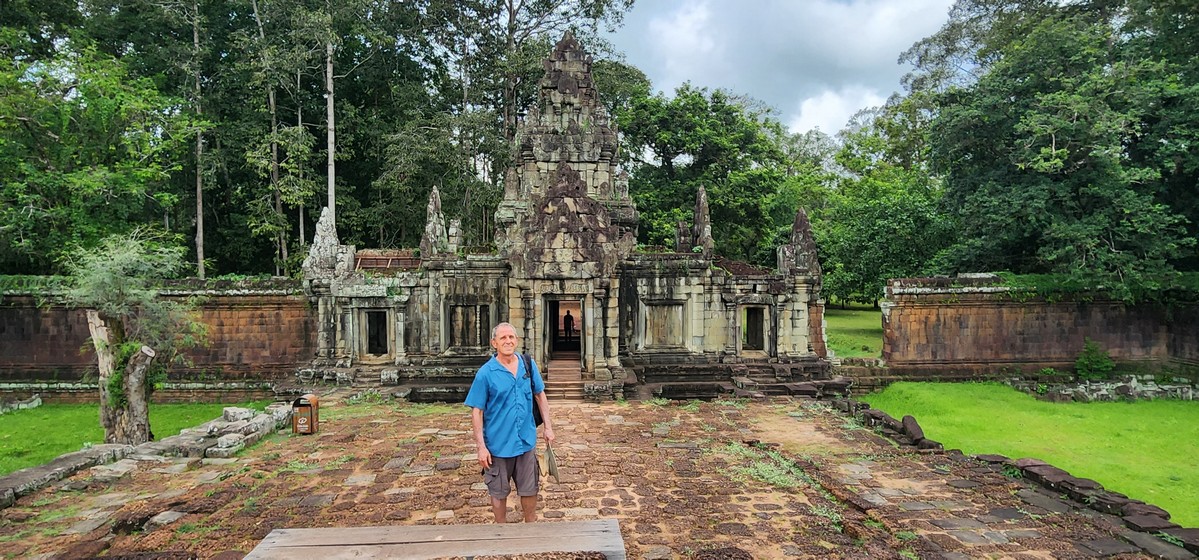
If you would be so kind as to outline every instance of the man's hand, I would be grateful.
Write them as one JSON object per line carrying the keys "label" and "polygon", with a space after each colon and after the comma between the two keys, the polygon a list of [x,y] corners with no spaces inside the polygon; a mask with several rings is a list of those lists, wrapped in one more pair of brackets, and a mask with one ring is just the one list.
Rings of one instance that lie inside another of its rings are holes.
{"label": "man's hand", "polygon": [[552,427],[546,426],[544,430],[544,434],[545,438],[549,444],[553,444],[555,440],[555,435],[554,431]]}
{"label": "man's hand", "polygon": [[479,446],[479,450],[477,454],[479,465],[484,469],[490,469],[492,461],[492,457],[488,449],[484,446]]}

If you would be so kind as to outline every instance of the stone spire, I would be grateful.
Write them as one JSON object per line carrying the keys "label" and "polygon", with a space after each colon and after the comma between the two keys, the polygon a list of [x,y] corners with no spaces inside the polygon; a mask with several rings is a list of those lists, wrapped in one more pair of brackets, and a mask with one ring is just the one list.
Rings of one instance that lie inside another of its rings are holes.
{"label": "stone spire", "polygon": [[439,191],[435,185],[429,197],[427,208],[427,224],[420,243],[421,258],[429,258],[449,252],[449,242],[445,218],[442,212]]}
{"label": "stone spire", "polygon": [[817,250],[811,230],[811,226],[804,208],[799,208],[796,213],[789,244],[778,246],[777,259],[777,264],[780,273],[788,275],[806,275],[816,277],[818,282],[822,273],[817,254]]}
{"label": "stone spire", "polygon": [[324,207],[317,223],[312,245],[301,266],[303,272],[306,279],[328,279],[336,277],[344,277],[350,275],[354,269],[354,247],[341,245],[338,239],[332,211],[329,207]]}
{"label": "stone spire", "polygon": [[504,174],[504,197],[497,207],[495,222],[497,226],[496,245],[501,254],[510,258],[519,256],[517,247],[525,244],[526,230],[539,224],[542,218],[534,215],[561,180],[559,170],[567,168],[578,175],[578,182],[571,181],[571,198],[588,199],[607,207],[606,219],[614,229],[615,236],[605,236],[607,240],[623,239],[625,231],[636,235],[637,213],[627,192],[627,177],[619,167],[617,158],[618,136],[610,117],[601,102],[591,75],[592,59],[572,33],[567,33],[555,46],[543,65],[546,72],[538,83],[537,103],[527,111],[517,128],[514,165]]}

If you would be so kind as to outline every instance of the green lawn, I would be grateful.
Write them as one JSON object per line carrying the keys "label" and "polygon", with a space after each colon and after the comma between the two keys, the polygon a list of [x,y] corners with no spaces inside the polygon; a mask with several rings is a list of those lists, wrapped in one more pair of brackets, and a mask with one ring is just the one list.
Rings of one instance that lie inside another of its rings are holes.
{"label": "green lawn", "polygon": [[1047,403],[998,383],[923,383],[903,382],[892,385],[880,393],[865,396],[863,400],[897,418],[910,414],[917,419],[928,437],[969,454],[998,453],[1012,458],[1037,457],[1076,476],[1097,480],[1107,488],[1167,509],[1175,522],[1187,527],[1199,527],[1199,401],[1163,401],[1084,403]]}
{"label": "green lawn", "polygon": [[837,357],[843,358],[856,357],[879,357],[881,353],[883,336],[880,311],[869,306],[851,306],[846,309],[829,306],[825,307],[826,333],[829,347]]}
{"label": "green lawn", "polygon": [[[25,468],[45,463],[62,454],[80,450],[86,443],[103,444],[104,433],[99,423],[98,404],[84,405],[45,405],[32,409],[14,411],[0,416],[0,476]],[[223,404],[151,404],[150,409],[150,424],[155,435],[160,438],[178,434],[180,430],[198,425],[218,417],[226,406],[244,406],[261,410],[268,402],[255,402],[237,405]]]}

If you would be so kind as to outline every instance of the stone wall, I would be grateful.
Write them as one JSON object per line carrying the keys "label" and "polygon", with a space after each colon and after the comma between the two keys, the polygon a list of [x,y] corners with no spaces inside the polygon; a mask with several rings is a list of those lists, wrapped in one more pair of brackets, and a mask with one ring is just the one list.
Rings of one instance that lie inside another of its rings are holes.
{"label": "stone wall", "polygon": [[[191,366],[172,365],[167,379],[176,386],[161,393],[158,402],[223,399],[241,400],[245,397],[261,398],[271,393],[265,382],[293,377],[297,367],[310,361],[315,354],[315,331],[312,311],[305,296],[296,294],[297,285],[281,289],[259,290],[228,290],[216,292],[175,291],[169,297],[202,296],[201,320],[207,324],[209,346],[190,351]],[[30,294],[6,294],[0,302],[0,394],[19,396],[40,392],[48,402],[74,402],[91,400],[94,393],[95,358],[92,350],[84,311],[46,302]]]}
{"label": "stone wall", "polygon": [[1096,342],[1122,365],[1155,367],[1163,364],[1194,363],[1199,350],[1196,309],[1184,307],[1169,311],[1157,305],[1129,306],[1117,301],[1049,301],[1019,296],[989,278],[926,278],[892,280],[883,303],[883,359],[891,376],[911,377],[966,378],[1007,373],[1034,372],[1047,366],[1070,372],[1088,337]]}

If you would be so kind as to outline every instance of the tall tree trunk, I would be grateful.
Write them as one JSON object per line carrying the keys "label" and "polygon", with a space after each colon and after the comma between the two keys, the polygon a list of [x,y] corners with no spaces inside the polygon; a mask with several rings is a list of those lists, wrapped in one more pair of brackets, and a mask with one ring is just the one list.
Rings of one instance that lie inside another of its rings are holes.
{"label": "tall tree trunk", "polygon": [[507,65],[504,90],[504,137],[510,143],[515,139],[516,103],[517,75],[516,71],[512,66],[512,59],[515,55],[516,45],[515,38],[519,6],[514,5],[512,1],[506,1],[508,20],[506,26],[506,49]]}
{"label": "tall tree trunk", "polygon": [[105,320],[96,310],[90,309],[86,312],[88,325],[96,355],[99,371],[98,381],[100,397],[100,422],[105,431],[105,442],[137,445],[151,440],[148,416],[148,407],[146,385],[146,371],[156,354],[153,349],[143,346],[129,361],[122,376],[121,388],[124,394],[123,402],[112,394],[110,384],[117,365],[114,349],[124,342],[123,324],[115,320]]}
{"label": "tall tree trunk", "polygon": [[[304,219],[305,207],[305,203],[301,202],[299,205],[298,223],[299,221],[299,240],[301,248],[306,244],[305,217]],[[302,109],[302,103],[298,98],[297,92],[296,117],[297,127],[303,128]],[[296,92],[301,91],[301,73],[297,69]],[[299,174],[302,180],[305,166],[300,166]]]}
{"label": "tall tree trunk", "polygon": [[[197,255],[197,273],[200,280],[205,278],[204,228],[203,199],[203,136],[199,130],[196,134],[195,149],[196,171],[195,178],[196,200],[196,233],[195,240]],[[194,78],[195,110],[198,117],[202,114],[201,97],[200,69],[199,56],[200,52],[199,35],[199,17],[198,0],[192,0],[193,16],[192,20],[193,34]]]}
{"label": "tall tree trunk", "polygon": [[[273,82],[268,78],[266,82],[267,87],[268,109],[270,116],[271,141],[270,150],[271,154],[270,177],[275,212],[282,220],[286,221],[286,217],[283,211],[279,186],[280,179],[278,133],[278,124],[276,94]],[[281,275],[281,266],[289,259],[286,242],[287,232],[285,228],[276,235],[278,261],[275,265],[275,275]],[[252,0],[252,7],[261,48],[265,49],[266,41],[263,23],[259,12],[257,0]],[[268,71],[266,58],[263,54],[263,71]]]}
{"label": "tall tree trunk", "polygon": [[[326,97],[327,141],[327,183],[328,199],[327,203],[332,221],[336,224],[335,179],[335,126],[334,103],[334,67],[333,63],[334,47],[333,40],[329,39],[326,44]],[[327,5],[331,18],[332,14],[331,1],[327,1]],[[328,31],[332,34],[332,28]]]}
{"label": "tall tree trunk", "polygon": [[111,420],[106,410],[110,405],[111,397],[109,389],[109,381],[114,371],[115,365],[115,355],[112,348],[121,343],[119,341],[122,336],[119,332],[113,333],[105,320],[101,318],[97,310],[89,309],[86,312],[87,320],[92,342],[96,353],[98,366],[98,382],[100,397],[100,424],[105,429],[106,437],[111,431]]}

